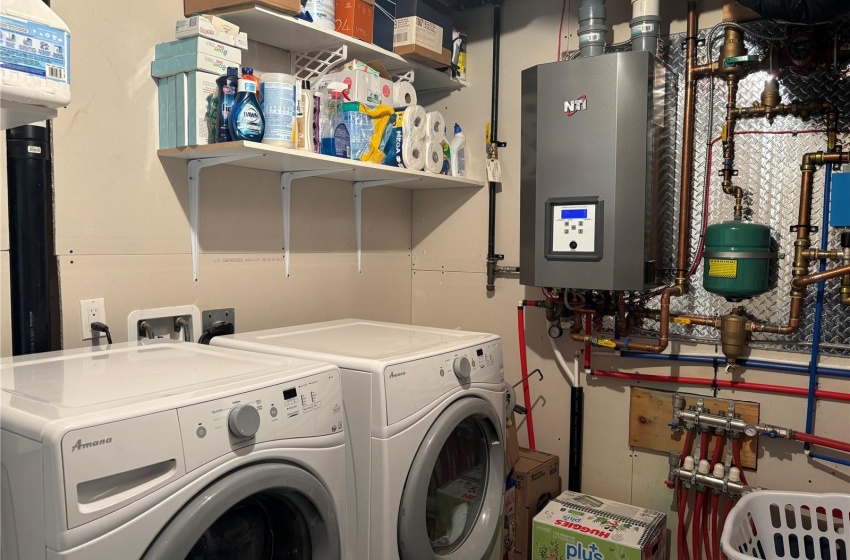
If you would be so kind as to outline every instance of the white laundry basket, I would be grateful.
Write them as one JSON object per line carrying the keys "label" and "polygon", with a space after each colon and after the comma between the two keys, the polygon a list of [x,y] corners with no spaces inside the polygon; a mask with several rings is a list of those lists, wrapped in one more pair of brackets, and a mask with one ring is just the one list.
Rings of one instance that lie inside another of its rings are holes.
{"label": "white laundry basket", "polygon": [[850,560],[848,549],[850,542],[850,494],[817,494],[775,491],[756,491],[742,498],[729,514],[721,538],[721,548],[730,560],[763,559]]}

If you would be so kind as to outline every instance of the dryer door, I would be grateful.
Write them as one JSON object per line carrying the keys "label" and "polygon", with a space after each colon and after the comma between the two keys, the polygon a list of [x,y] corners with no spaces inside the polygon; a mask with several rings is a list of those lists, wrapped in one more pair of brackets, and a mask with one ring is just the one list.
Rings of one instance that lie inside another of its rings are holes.
{"label": "dryer door", "polygon": [[215,559],[252,560],[268,559],[287,560],[337,559],[341,557],[339,522],[330,496],[320,481],[304,469],[285,463],[261,463],[235,471],[217,480],[194,498],[169,522],[143,556],[143,560],[211,560]]}
{"label": "dryer door", "polygon": [[437,417],[419,448],[407,477],[399,513],[398,531],[399,551],[402,560],[477,560],[488,557],[499,540],[502,521],[505,478],[505,459],[498,414],[487,401],[473,396],[456,401]]}

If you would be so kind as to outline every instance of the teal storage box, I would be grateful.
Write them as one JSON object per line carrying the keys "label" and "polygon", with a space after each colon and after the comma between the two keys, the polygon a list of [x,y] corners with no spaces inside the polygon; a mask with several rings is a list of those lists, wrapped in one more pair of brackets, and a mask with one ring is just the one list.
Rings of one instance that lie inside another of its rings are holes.
{"label": "teal storage box", "polygon": [[166,43],[157,44],[155,48],[155,59],[159,60],[178,56],[196,54],[198,53],[210,55],[214,57],[241,64],[242,60],[242,52],[238,47],[226,45],[203,37],[194,37],[190,38],[182,39]]}
{"label": "teal storage box", "polygon": [[850,227],[850,173],[836,173],[832,175],[831,209],[830,214],[830,225],[837,228],[842,227]]}

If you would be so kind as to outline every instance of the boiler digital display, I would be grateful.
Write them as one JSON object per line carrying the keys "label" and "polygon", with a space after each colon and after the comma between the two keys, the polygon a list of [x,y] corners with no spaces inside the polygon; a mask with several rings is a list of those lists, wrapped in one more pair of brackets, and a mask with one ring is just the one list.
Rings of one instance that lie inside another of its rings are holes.
{"label": "boiler digital display", "polygon": [[576,219],[588,219],[588,210],[585,208],[581,209],[561,209],[561,220]]}

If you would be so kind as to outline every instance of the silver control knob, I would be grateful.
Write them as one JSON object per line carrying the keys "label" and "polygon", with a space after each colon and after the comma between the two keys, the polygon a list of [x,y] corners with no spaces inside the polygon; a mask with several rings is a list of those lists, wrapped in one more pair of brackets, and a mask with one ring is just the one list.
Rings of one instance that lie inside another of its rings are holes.
{"label": "silver control knob", "polygon": [[233,436],[241,438],[253,437],[256,433],[260,425],[260,416],[256,408],[249,404],[242,404],[232,408],[228,416],[228,427]]}
{"label": "silver control knob", "polygon": [[453,367],[454,372],[457,377],[462,380],[469,379],[471,372],[471,365],[469,359],[465,357],[459,357],[454,360]]}

